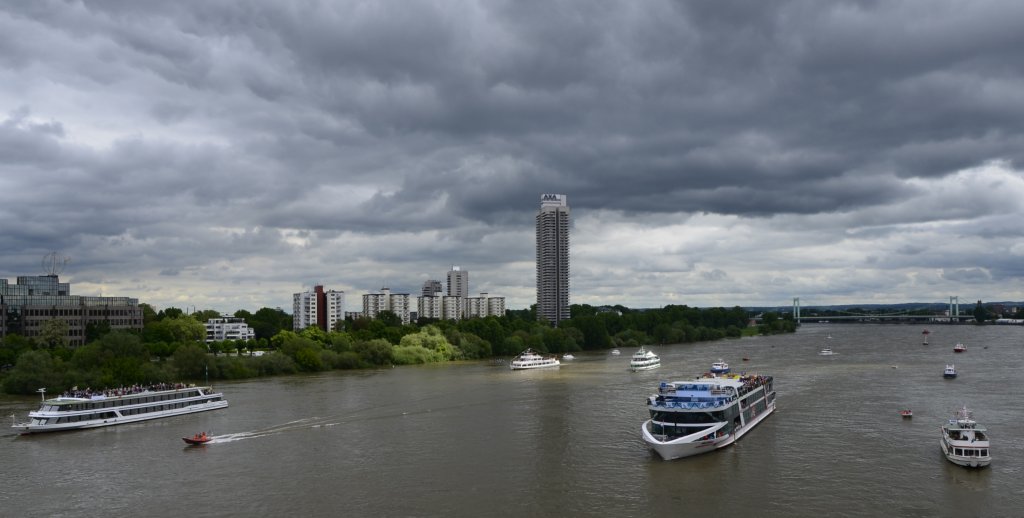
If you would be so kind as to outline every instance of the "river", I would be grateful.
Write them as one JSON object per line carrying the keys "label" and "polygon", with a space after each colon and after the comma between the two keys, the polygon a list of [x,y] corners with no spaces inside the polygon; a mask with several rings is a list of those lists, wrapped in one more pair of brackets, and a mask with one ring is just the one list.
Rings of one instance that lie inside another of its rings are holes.
{"label": "river", "polygon": [[[663,360],[659,369],[634,374],[627,369],[630,354],[583,353],[557,370],[516,373],[488,361],[272,378],[217,384],[231,405],[223,410],[93,430],[20,436],[5,428],[0,438],[0,516],[144,516],[157,517],[254,516],[699,516],[711,513],[758,516],[1020,516],[1024,511],[1024,399],[1019,397],[1024,359],[1024,326],[932,325],[928,345],[923,345],[920,325],[808,324],[794,334],[653,347]],[[704,370],[721,357],[736,370],[775,376],[778,410],[735,445],[710,454],[666,462],[645,448],[638,431],[647,414],[644,402],[661,380],[684,379]],[[985,469],[968,469],[948,463],[939,451],[939,426],[965,403],[991,432],[993,464]],[[39,398],[0,396],[0,415],[16,414],[21,422]],[[212,432],[215,442],[202,447],[186,447],[179,438],[200,431]],[[944,365],[955,362],[961,376],[953,380],[942,379]],[[957,341],[968,345],[965,354],[951,352]],[[914,410],[913,419],[900,419],[902,407]],[[827,345],[838,354],[829,357],[816,354]]]}

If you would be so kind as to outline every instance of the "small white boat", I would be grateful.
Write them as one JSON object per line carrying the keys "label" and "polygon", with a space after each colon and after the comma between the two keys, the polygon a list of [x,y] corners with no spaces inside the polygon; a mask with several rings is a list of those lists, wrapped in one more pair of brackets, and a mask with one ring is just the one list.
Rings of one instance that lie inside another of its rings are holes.
{"label": "small white boat", "polygon": [[720,359],[716,362],[712,362],[710,370],[711,373],[720,374],[728,373],[730,370],[729,364]]}
{"label": "small white boat", "polygon": [[656,368],[660,366],[660,358],[650,350],[646,350],[645,347],[641,347],[631,358],[630,365],[630,369],[633,371],[647,370]]}
{"label": "small white boat", "polygon": [[527,349],[519,355],[512,359],[509,365],[511,370],[522,370],[548,368],[557,368],[561,365],[559,361],[556,357],[550,356],[546,357],[536,353],[531,349]]}
{"label": "small white boat", "polygon": [[824,348],[817,354],[824,356],[828,356],[838,354],[833,352],[831,348]]}
{"label": "small white boat", "polygon": [[611,355],[615,355],[617,356],[621,354],[619,350],[617,349],[612,349],[610,352]]}
{"label": "small white boat", "polygon": [[957,372],[953,364],[948,364],[945,368],[943,373],[943,377],[948,379],[957,378]]}
{"label": "small white boat", "polygon": [[570,353],[567,353],[562,356],[562,360],[574,360],[575,358],[575,356],[574,355]]}
{"label": "small white boat", "polygon": [[991,463],[990,444],[986,428],[977,424],[967,407],[963,406],[948,423],[940,427],[942,434],[940,446],[947,460],[961,466],[970,467],[985,467]]}

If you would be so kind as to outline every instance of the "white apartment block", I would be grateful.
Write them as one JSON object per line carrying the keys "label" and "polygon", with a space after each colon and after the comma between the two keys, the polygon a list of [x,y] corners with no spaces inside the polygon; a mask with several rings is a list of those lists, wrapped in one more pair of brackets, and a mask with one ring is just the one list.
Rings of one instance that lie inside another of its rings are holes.
{"label": "white apartment block", "polygon": [[459,320],[463,318],[464,314],[463,297],[455,296],[442,296],[442,318],[446,320]]}
{"label": "white apartment block", "polygon": [[332,290],[324,291],[322,286],[318,285],[305,292],[293,294],[293,331],[299,331],[311,326],[317,326],[326,331],[334,330],[337,321],[344,321],[345,311],[345,292]]}
{"label": "white apartment block", "polygon": [[480,318],[488,316],[505,316],[505,301],[504,297],[489,297],[487,293],[481,293],[479,297],[470,297],[465,300],[465,314],[467,318]]}
{"label": "white apartment block", "polygon": [[363,294],[363,316],[370,318],[376,318],[381,311],[390,311],[396,314],[401,320],[403,324],[410,324],[410,294],[392,294],[389,288],[382,288],[381,293],[367,294]]}
{"label": "white apartment block", "polygon": [[224,315],[220,318],[209,319],[205,325],[206,331],[206,343],[216,342],[228,340],[250,340],[255,339],[255,331],[247,325],[243,318],[233,317],[228,315]]}
{"label": "white apartment block", "polygon": [[417,305],[417,313],[419,318],[429,318],[438,320],[442,319],[442,296],[429,295],[419,297]]}

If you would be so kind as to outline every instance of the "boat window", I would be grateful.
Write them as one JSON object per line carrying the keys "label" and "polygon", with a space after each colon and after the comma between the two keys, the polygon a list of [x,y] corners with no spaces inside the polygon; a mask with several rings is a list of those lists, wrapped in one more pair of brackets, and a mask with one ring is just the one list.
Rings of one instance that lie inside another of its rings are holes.
{"label": "boat window", "polygon": [[961,448],[955,448],[954,451],[955,453],[953,454],[960,456],[962,456],[963,455],[962,450]]}
{"label": "boat window", "polygon": [[987,457],[988,455],[988,450],[986,449],[982,449],[981,452],[981,456],[983,457]]}

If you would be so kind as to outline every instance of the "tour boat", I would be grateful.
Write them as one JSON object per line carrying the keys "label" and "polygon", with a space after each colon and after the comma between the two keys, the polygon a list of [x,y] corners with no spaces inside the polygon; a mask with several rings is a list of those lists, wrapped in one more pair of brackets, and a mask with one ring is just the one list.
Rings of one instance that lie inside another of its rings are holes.
{"label": "tour boat", "polygon": [[720,359],[718,361],[711,364],[710,372],[717,374],[721,374],[728,373],[730,370],[729,364]]}
{"label": "tour boat", "polygon": [[211,387],[197,386],[187,386],[183,384],[159,384],[148,386],[139,386],[101,391],[84,391],[74,390],[57,398],[45,399],[45,389],[39,389],[43,399],[40,409],[29,413],[30,422],[18,423],[12,426],[25,434],[102,427],[218,409],[227,407],[228,403],[220,392],[215,392]]}
{"label": "tour boat", "polygon": [[660,383],[657,394],[648,397],[646,403],[651,418],[643,423],[641,431],[645,442],[665,460],[677,459],[711,451],[732,444],[774,411],[776,394],[771,376],[729,374],[724,376],[705,374],[690,380]]}
{"label": "tour boat", "polygon": [[967,467],[985,467],[991,463],[990,444],[986,428],[977,424],[968,408],[964,405],[949,422],[940,427],[942,434],[940,446],[945,456],[950,462]]}
{"label": "tour boat", "polygon": [[953,364],[948,364],[945,368],[943,374],[943,378],[957,378],[957,373]]}
{"label": "tour boat", "polygon": [[647,370],[656,368],[660,366],[660,359],[656,354],[649,350],[646,350],[645,347],[641,347],[637,352],[632,355],[630,363],[630,369],[633,371]]}
{"label": "tour boat", "polygon": [[956,353],[960,353],[966,351],[966,346],[962,343],[958,343],[954,346],[953,351]]}
{"label": "tour boat", "polygon": [[211,441],[212,437],[205,432],[195,434],[191,437],[183,437],[182,440],[186,443],[190,445],[200,445],[205,444]]}
{"label": "tour boat", "polygon": [[559,360],[553,356],[546,357],[536,353],[531,349],[527,349],[519,355],[512,359],[509,365],[511,370],[522,370],[548,368],[558,368],[560,364]]}
{"label": "tour boat", "polygon": [[905,410],[900,410],[900,415],[904,418],[912,418],[913,414],[912,410],[908,409],[903,409]]}

